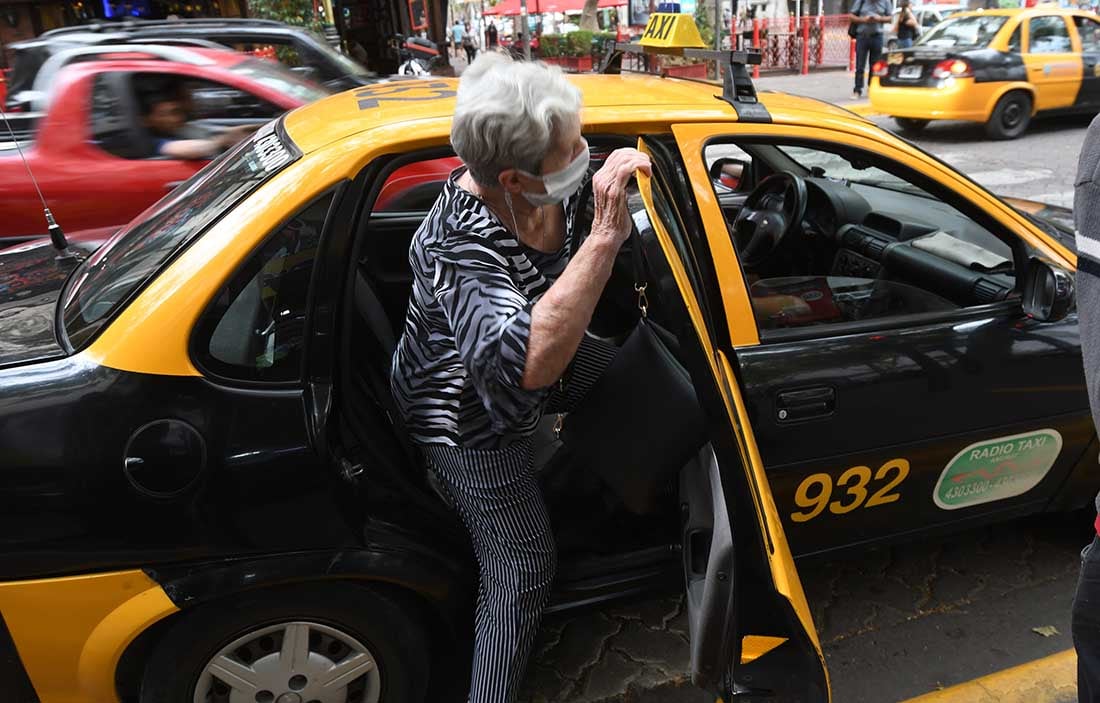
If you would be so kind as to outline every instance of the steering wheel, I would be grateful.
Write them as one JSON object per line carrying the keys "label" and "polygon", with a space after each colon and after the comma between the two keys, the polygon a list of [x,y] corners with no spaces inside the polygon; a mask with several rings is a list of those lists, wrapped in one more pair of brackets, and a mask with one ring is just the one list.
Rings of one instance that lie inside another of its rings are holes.
{"label": "steering wheel", "polygon": [[750,192],[733,223],[734,244],[742,264],[747,268],[758,268],[778,250],[781,243],[788,235],[799,230],[806,210],[808,196],[804,179],[788,171],[780,171],[764,179]]}

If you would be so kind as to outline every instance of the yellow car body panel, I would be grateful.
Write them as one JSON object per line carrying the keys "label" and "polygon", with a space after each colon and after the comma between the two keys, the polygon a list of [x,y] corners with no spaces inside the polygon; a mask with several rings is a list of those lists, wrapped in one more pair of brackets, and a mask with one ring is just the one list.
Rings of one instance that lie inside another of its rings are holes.
{"label": "yellow car body panel", "polygon": [[178,610],[161,588],[140,570],[81,576],[0,583],[0,609],[22,661],[41,703],[116,703],[115,671],[125,649],[142,631]]}
{"label": "yellow car body panel", "polygon": [[869,95],[873,111],[896,117],[935,120],[960,120],[982,122],[987,120],[1000,97],[1011,90],[1021,89],[1033,94],[1035,89],[1031,84],[1022,82],[995,82],[975,83],[973,78],[952,79],[952,84],[943,88],[919,87],[882,86],[878,77],[872,77]]}

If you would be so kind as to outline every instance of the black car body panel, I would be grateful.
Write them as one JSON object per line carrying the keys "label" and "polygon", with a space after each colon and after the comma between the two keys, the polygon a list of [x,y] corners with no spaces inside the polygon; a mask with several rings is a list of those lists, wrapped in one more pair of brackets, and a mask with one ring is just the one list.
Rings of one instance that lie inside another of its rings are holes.
{"label": "black car body panel", "polygon": [[66,279],[86,254],[92,251],[96,245],[73,244],[64,256],[46,239],[9,249],[0,254],[0,367],[62,356],[64,352],[57,339],[55,328],[55,313],[59,294]]}
{"label": "black car body panel", "polygon": [[[880,84],[885,87],[938,87],[941,80],[932,76],[932,69],[938,64],[949,59],[962,59],[968,62],[972,68],[975,83],[1006,81],[1027,81],[1026,67],[1020,55],[986,48],[977,48],[966,50],[950,50],[919,45],[911,48],[895,50],[887,53],[887,75],[880,77]],[[903,66],[921,65],[921,74],[915,78],[902,78],[898,75]]]}

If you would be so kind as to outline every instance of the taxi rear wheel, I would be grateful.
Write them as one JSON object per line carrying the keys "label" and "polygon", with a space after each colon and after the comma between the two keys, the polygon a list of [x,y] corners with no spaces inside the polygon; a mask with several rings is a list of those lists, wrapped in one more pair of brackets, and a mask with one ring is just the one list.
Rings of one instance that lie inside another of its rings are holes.
{"label": "taxi rear wheel", "polygon": [[1032,104],[1031,97],[1023,91],[1013,91],[1003,96],[997,103],[986,125],[986,132],[990,138],[1001,140],[1018,138],[1027,128],[1031,118]]}
{"label": "taxi rear wheel", "polygon": [[348,584],[325,584],[320,586],[271,589],[222,603],[214,603],[184,614],[153,650],[144,671],[140,703],[234,703],[241,701],[268,703],[422,703],[429,676],[428,643],[422,621],[403,604],[371,590]]}
{"label": "taxi rear wheel", "polygon": [[912,133],[917,133],[924,129],[930,122],[930,120],[899,117],[895,117],[894,121],[903,132]]}

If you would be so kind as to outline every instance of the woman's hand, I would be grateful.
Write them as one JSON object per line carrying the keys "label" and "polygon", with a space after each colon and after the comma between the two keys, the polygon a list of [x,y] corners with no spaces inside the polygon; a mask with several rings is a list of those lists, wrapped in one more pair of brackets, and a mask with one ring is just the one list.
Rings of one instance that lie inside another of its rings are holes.
{"label": "woman's hand", "polygon": [[626,185],[639,169],[647,175],[652,175],[651,163],[648,156],[632,148],[622,148],[614,151],[609,155],[604,164],[594,175],[592,181],[594,200],[594,218],[590,237],[608,237],[615,245],[621,245],[630,235],[632,226],[626,202]]}

